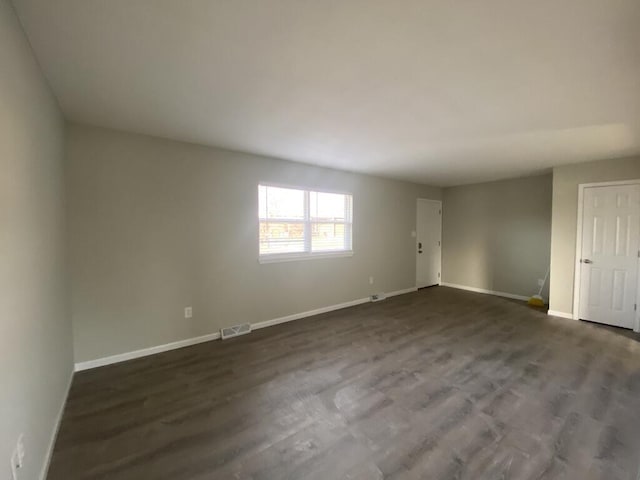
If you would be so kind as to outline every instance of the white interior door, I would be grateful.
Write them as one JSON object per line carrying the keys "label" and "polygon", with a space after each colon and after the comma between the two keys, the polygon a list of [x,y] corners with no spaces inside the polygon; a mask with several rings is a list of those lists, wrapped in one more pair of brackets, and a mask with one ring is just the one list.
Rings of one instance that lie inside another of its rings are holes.
{"label": "white interior door", "polygon": [[441,252],[442,212],[441,202],[432,200],[418,199],[417,204],[416,271],[416,285],[419,288],[440,284],[441,268]]}
{"label": "white interior door", "polygon": [[638,262],[640,235],[640,185],[623,185],[617,186],[588,187],[583,191],[582,250],[580,260],[580,290],[579,315],[581,319],[627,328],[633,328],[635,323],[635,311],[637,300]]}

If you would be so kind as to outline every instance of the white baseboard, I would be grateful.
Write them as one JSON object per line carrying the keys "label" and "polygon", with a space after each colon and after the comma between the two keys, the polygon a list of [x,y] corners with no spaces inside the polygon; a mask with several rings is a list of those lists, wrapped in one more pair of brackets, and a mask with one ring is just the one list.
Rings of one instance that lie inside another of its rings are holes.
{"label": "white baseboard", "polygon": [[321,308],[272,319],[254,323],[251,324],[252,329],[259,329],[271,326],[296,320],[316,315],[333,311],[358,305],[370,302],[370,298],[366,297],[355,300]]}
{"label": "white baseboard", "polygon": [[220,331],[214,333],[178,341],[165,344],[115,355],[87,361],[76,363],[75,368],[76,372],[99,367],[121,362],[142,357],[164,352],[214,340],[220,338]]}
{"label": "white baseboard", "polygon": [[569,313],[551,310],[548,310],[548,315],[568,319],[574,319],[573,314]]}
{"label": "white baseboard", "polygon": [[[370,297],[364,297],[359,299],[316,309],[286,316],[259,322],[255,323],[252,323],[252,329],[259,329],[308,317],[341,309],[350,307],[370,302]],[[387,298],[417,291],[417,287],[411,287],[409,288],[386,293]]]}
{"label": "white baseboard", "polygon": [[488,294],[516,300],[528,301],[530,297],[503,292],[490,290],[479,288],[462,285],[443,282],[442,285],[443,286],[475,292],[477,293]]}
{"label": "white baseboard", "polygon": [[[220,333],[216,332],[214,333],[161,345],[92,360],[75,363],[75,370],[76,372],[108,365],[168,351],[198,344],[221,338]],[[251,324],[252,329],[259,329],[304,318],[362,304],[367,303],[371,301],[369,297],[365,297],[359,299],[286,316],[254,323]],[[409,288],[386,293],[387,297],[391,297],[417,291],[416,287]]]}
{"label": "white baseboard", "polygon": [[46,453],[45,460],[39,478],[42,480],[46,480],[56,440],[59,430],[64,412],[73,378],[74,371],[72,370],[68,380],[63,400],[58,412],[55,425],[49,443]]}
{"label": "white baseboard", "polygon": [[387,298],[399,295],[401,295],[409,293],[415,292],[419,289],[416,287],[411,287],[409,288],[395,291],[387,293],[386,294]]}

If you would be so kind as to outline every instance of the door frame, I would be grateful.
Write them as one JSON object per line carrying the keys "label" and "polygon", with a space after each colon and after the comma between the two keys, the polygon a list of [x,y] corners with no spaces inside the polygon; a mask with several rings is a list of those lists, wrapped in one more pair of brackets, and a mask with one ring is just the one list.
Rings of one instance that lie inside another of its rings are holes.
{"label": "door frame", "polygon": [[444,213],[442,200],[437,200],[425,198],[417,198],[416,203],[416,220],[415,241],[414,248],[415,256],[416,274],[414,275],[416,288],[417,288],[417,272],[418,250],[417,246],[418,240],[418,206],[420,202],[429,202],[433,203],[438,204],[441,212],[440,217],[440,229],[441,235],[439,255],[440,265],[440,274],[437,285],[439,286],[442,285],[443,272],[442,263],[443,235],[443,215]]}
{"label": "door frame", "polygon": [[[586,183],[578,185],[578,203],[577,220],[576,243],[574,270],[573,309],[573,320],[580,320],[580,305],[581,265],[580,261],[582,252],[583,207],[584,199],[584,192],[586,188],[614,186],[635,185],[640,185],[640,179],[613,181],[605,182]],[[638,257],[636,267],[638,270],[638,278],[636,296],[636,304],[640,298],[640,257]],[[640,310],[636,310],[635,326],[633,330],[640,333]]]}

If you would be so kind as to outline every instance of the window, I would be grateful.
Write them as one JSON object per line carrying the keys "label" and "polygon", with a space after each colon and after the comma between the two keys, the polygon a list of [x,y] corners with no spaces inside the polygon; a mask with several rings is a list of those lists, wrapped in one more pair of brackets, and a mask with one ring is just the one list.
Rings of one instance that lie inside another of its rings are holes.
{"label": "window", "polygon": [[350,255],[352,251],[352,195],[314,191],[263,185],[259,185],[259,253],[261,262],[277,261],[330,256]]}

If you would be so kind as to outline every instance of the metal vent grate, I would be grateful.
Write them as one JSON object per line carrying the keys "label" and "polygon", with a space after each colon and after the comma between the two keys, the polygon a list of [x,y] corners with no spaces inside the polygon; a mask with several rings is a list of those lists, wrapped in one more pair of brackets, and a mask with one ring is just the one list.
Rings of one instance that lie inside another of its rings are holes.
{"label": "metal vent grate", "polygon": [[251,331],[251,326],[248,322],[243,324],[237,325],[221,329],[221,338],[226,339],[250,333]]}
{"label": "metal vent grate", "polygon": [[379,294],[374,294],[370,296],[371,302],[376,302],[381,301],[387,298],[385,293],[377,293]]}

